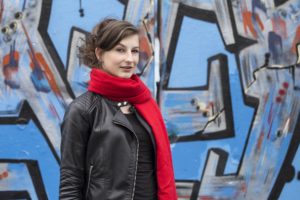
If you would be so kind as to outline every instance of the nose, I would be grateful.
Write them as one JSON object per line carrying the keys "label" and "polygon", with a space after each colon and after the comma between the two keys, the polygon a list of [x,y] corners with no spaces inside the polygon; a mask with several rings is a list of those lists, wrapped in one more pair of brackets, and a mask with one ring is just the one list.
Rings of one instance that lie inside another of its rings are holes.
{"label": "nose", "polygon": [[131,51],[127,53],[126,58],[126,62],[131,63],[134,61],[133,55]]}

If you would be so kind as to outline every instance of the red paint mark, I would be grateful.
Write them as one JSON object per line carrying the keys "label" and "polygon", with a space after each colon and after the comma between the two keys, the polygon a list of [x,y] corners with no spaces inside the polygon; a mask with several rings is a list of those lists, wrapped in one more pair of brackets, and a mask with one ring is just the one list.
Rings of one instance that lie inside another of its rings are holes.
{"label": "red paint mark", "polygon": [[286,22],[279,16],[275,16],[270,20],[272,21],[272,25],[274,32],[281,36],[281,37],[286,38],[288,37],[287,32]]}
{"label": "red paint mark", "polygon": [[264,96],[264,102],[268,102],[267,101],[269,97],[269,93],[266,93]]}
{"label": "red paint mark", "polygon": [[289,87],[289,83],[287,82],[283,82],[283,84],[282,84],[285,89],[287,89]]}
{"label": "red paint mark", "polygon": [[255,13],[253,13],[249,11],[245,10],[246,11],[242,11],[243,24],[244,28],[244,31],[247,35],[248,33],[248,29],[251,32],[255,39],[256,37],[257,39],[257,33],[254,26],[255,21],[257,22],[261,31],[265,30],[264,29],[264,26],[259,16]]}
{"label": "red paint mark", "polygon": [[276,102],[279,103],[281,103],[282,102],[282,98],[279,96],[276,97]]}
{"label": "red paint mark", "polygon": [[8,175],[8,171],[5,171],[1,173],[0,176],[0,180],[8,177],[9,173]]}
{"label": "red paint mark", "polygon": [[[262,142],[263,144],[264,135],[264,131],[263,129],[260,133],[257,143],[255,151],[257,152],[261,150]],[[263,128],[264,130],[264,127]]]}
{"label": "red paint mark", "polygon": [[280,89],[278,93],[280,93],[278,94],[282,96],[286,94],[286,90],[282,89]]}
{"label": "red paint mark", "polygon": [[273,114],[272,110],[273,106],[273,102],[271,105],[270,111],[268,117],[268,124],[270,124],[272,119],[272,114]]}

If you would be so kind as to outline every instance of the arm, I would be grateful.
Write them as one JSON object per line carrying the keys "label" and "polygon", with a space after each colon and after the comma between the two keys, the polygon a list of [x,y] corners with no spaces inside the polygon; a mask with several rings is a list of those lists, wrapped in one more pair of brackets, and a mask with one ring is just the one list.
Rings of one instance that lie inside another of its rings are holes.
{"label": "arm", "polygon": [[83,199],[84,181],[85,168],[86,146],[89,135],[89,124],[87,116],[84,110],[84,106],[78,100],[70,105],[65,114],[63,122],[61,126],[62,137],[61,148],[61,155],[60,178],[60,185],[59,200],[73,200],[77,199],[79,200]]}

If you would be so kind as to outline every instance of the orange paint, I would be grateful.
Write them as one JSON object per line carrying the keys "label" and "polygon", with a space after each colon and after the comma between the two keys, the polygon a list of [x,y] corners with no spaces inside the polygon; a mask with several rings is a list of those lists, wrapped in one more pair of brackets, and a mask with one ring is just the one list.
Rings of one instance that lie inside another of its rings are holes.
{"label": "orange paint", "polygon": [[54,93],[59,96],[62,97],[62,95],[57,84],[55,80],[55,78],[48,64],[44,58],[44,56],[39,52],[35,52],[28,34],[25,27],[23,23],[21,23],[25,34],[27,39],[28,44],[30,49],[29,50],[29,54],[31,61],[30,65],[31,69],[34,69],[34,67],[39,67],[43,72],[50,85],[51,88]]}
{"label": "orange paint", "polygon": [[282,18],[278,16],[279,17],[273,17],[271,21],[272,21],[272,25],[273,29],[274,32],[281,36],[281,37],[286,39],[287,37],[287,32],[286,23]]}
{"label": "orange paint", "polygon": [[1,180],[8,177],[9,175],[8,171],[3,171],[5,172],[0,173],[0,180]]}
{"label": "orange paint", "polygon": [[258,24],[261,30],[264,30],[264,26],[258,14],[254,13],[254,15],[252,12],[245,10],[247,11],[243,11],[242,14],[244,28],[244,32],[247,34],[248,34],[248,30],[250,31],[254,38],[257,38],[257,33],[254,27],[253,23],[253,14],[255,20]]}
{"label": "orange paint", "polygon": [[296,30],[295,36],[292,44],[291,51],[294,55],[295,53],[296,55],[297,51],[296,47],[297,45],[300,41],[300,26],[298,26]]}

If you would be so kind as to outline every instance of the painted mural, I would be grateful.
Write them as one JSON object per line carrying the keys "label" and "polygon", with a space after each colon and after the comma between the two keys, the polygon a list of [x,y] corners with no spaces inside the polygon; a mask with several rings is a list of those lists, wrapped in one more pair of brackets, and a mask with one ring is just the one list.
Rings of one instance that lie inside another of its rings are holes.
{"label": "painted mural", "polygon": [[60,162],[60,124],[67,106],[76,97],[86,91],[90,69],[82,64],[77,57],[77,48],[94,25],[106,16],[130,21],[140,28],[141,54],[137,72],[148,86],[159,104],[166,123],[171,143],[177,190],[179,200],[209,200],[276,199],[289,200],[298,198],[297,192],[300,185],[300,152],[299,148],[300,134],[300,93],[300,0],[114,0],[110,1],[100,0],[79,1],[69,0],[0,0],[0,167],[0,199],[58,199],[59,166]]}

